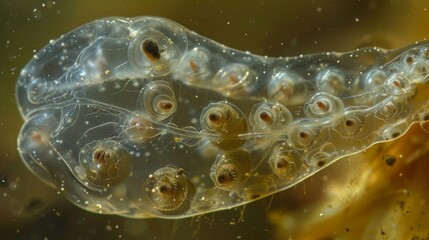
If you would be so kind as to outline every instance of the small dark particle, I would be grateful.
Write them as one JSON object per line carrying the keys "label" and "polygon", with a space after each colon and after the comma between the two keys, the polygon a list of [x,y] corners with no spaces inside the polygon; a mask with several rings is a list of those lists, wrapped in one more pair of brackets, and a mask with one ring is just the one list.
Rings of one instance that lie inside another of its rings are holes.
{"label": "small dark particle", "polygon": [[385,155],[383,158],[387,165],[392,167],[395,163],[396,161],[396,157],[393,156],[393,155],[387,154],[389,155]]}
{"label": "small dark particle", "polygon": [[349,232],[351,230],[348,228],[346,228],[346,231]]}

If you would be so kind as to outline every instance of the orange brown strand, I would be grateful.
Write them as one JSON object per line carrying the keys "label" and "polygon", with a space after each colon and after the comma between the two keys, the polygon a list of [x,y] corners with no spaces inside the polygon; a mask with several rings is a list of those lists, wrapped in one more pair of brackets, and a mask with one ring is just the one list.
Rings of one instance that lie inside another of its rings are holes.
{"label": "orange brown strand", "polygon": [[198,65],[194,60],[190,60],[189,63],[190,68],[194,71],[197,71],[198,69]]}
{"label": "orange brown strand", "polygon": [[260,113],[259,116],[261,120],[268,124],[272,122],[272,118],[270,114],[264,111]]}
{"label": "orange brown strand", "polygon": [[43,137],[42,136],[39,132],[33,132],[31,137],[34,141],[38,142],[42,142]]}
{"label": "orange brown strand", "polygon": [[173,108],[173,104],[169,101],[160,101],[158,104],[158,106],[161,110],[166,111],[168,111],[172,109]]}
{"label": "orange brown strand", "polygon": [[238,76],[233,75],[232,73],[229,77],[230,82],[234,84],[237,84],[239,81],[237,77]]}
{"label": "orange brown strand", "polygon": [[102,150],[96,150],[93,155],[93,159],[97,162],[102,164],[106,164],[106,160],[111,156],[104,151]]}
{"label": "orange brown strand", "polygon": [[324,101],[317,101],[316,103],[319,108],[323,110],[327,110],[328,106]]}
{"label": "orange brown strand", "polygon": [[401,85],[399,81],[395,80],[396,81],[393,81],[394,86],[396,87],[400,87]]}

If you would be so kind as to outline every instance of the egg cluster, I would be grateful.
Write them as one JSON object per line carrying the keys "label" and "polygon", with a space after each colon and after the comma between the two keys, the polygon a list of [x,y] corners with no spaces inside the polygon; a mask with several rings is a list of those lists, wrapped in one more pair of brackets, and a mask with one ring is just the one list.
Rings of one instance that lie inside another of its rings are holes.
{"label": "egg cluster", "polygon": [[395,50],[365,48],[346,53],[331,52],[282,58],[267,58],[228,48],[166,19],[151,17],[140,17],[131,19],[117,18],[101,19],[82,26],[52,42],[36,54],[22,71],[17,83],[16,95],[20,111],[25,121],[18,139],[18,147],[22,158],[31,171],[47,183],[57,188],[73,203],[90,211],[140,218],[154,217],[169,218],[181,218],[233,207],[293,186],[342,157],[363,151],[374,144],[400,137],[412,123],[429,119],[427,89],[426,82],[429,75],[429,43],[421,43]]}

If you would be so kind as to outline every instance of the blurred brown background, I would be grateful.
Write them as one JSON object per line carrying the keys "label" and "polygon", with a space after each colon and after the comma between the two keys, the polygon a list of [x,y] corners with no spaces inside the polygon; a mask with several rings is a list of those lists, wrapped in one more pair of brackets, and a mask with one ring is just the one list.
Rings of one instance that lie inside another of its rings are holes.
{"label": "blurred brown background", "polygon": [[[288,236],[297,236],[286,227],[282,228],[283,217],[269,217],[274,211],[279,216],[295,208],[305,212],[308,199],[324,197],[325,190],[318,182],[342,176],[339,172],[355,170],[351,161],[335,164],[294,188],[239,208],[182,220],[170,220],[150,219],[136,220],[113,216],[93,214],[80,209],[65,200],[57,191],[46,186],[28,171],[21,162],[16,151],[16,140],[22,121],[16,107],[14,94],[16,78],[24,65],[33,54],[53,39],[89,21],[110,16],[130,16],[153,15],[171,19],[200,34],[231,47],[267,56],[287,56],[326,51],[349,51],[361,46],[374,45],[386,48],[397,48],[429,37],[429,2],[422,0],[348,0],[320,0],[280,1],[272,0],[258,1],[196,0],[192,1],[156,0],[87,1],[83,0],[68,1],[0,0],[0,213],[0,239],[104,239],[283,239]],[[331,228],[324,236],[318,235],[322,230],[307,231],[305,238],[311,239],[332,238],[344,235],[352,230]],[[389,239],[399,239],[381,229],[378,237]],[[371,161],[363,156],[361,161]],[[299,221],[291,217],[288,221]]]}

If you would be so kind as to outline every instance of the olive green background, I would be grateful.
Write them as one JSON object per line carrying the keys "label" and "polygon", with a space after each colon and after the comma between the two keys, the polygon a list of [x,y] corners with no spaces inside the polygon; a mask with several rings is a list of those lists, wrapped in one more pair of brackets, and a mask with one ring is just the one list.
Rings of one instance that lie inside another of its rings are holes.
{"label": "olive green background", "polygon": [[[349,51],[361,46],[375,45],[386,48],[396,48],[429,37],[429,2],[424,0],[391,0],[369,1],[345,0],[256,1],[242,0],[238,1],[226,0],[219,1],[125,0],[118,1],[86,0],[66,1],[0,0],[0,175],[6,182],[0,184],[0,239],[123,239],[275,239],[276,231],[266,218],[267,212],[293,208],[308,201],[309,196],[316,197],[323,192],[318,187],[318,176],[314,177],[291,189],[240,208],[223,211],[198,217],[179,220],[148,219],[136,220],[114,216],[93,214],[72,205],[54,190],[45,185],[27,170],[19,158],[16,148],[16,140],[23,121],[17,110],[15,100],[15,82],[20,71],[33,54],[53,39],[89,21],[110,16],[125,16],[129,17],[145,15],[161,16],[173,20],[198,33],[228,46],[262,55],[275,56],[288,56],[325,51]],[[336,163],[319,175],[335,174]]]}

